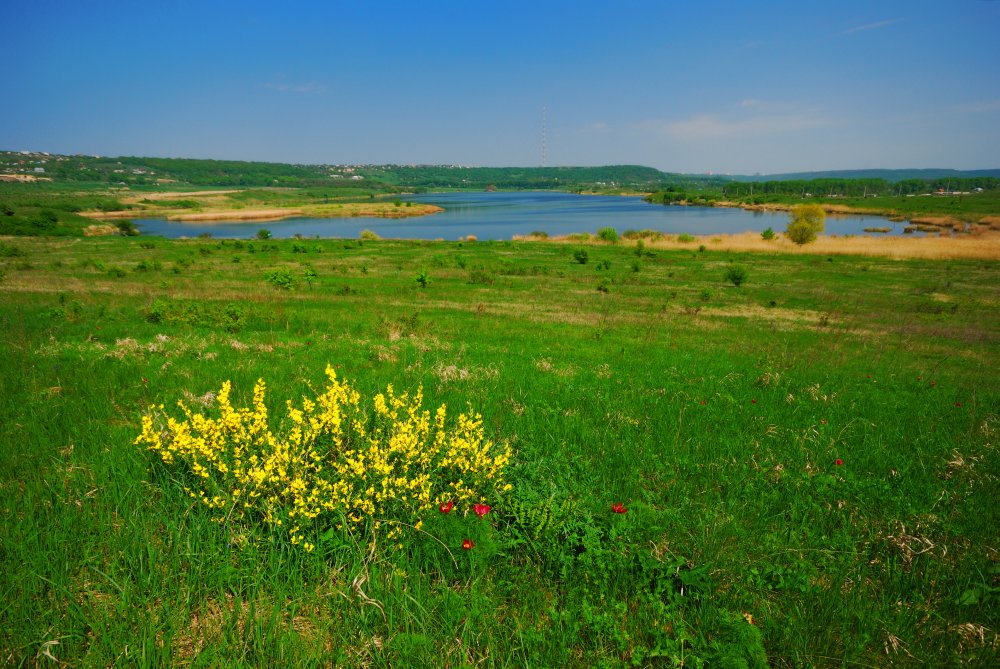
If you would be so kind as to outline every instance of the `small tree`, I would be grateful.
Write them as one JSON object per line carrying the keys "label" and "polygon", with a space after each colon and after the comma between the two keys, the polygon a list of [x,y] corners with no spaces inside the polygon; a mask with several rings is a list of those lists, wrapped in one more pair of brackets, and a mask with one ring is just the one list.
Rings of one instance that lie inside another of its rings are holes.
{"label": "small tree", "polygon": [[599,229],[596,235],[603,241],[614,244],[618,242],[619,236],[615,228],[610,226]]}
{"label": "small tree", "polygon": [[725,279],[730,282],[736,287],[740,287],[748,278],[749,273],[746,267],[738,264],[731,264],[727,269],[725,276]]}
{"label": "small tree", "polygon": [[259,240],[267,240],[271,239],[272,235],[269,229],[263,228],[256,233],[256,238]]}
{"label": "small tree", "polygon": [[801,245],[814,241],[819,233],[824,231],[825,219],[825,212],[819,205],[812,204],[808,205],[798,205],[791,210],[790,219],[786,232],[786,236],[795,243]]}

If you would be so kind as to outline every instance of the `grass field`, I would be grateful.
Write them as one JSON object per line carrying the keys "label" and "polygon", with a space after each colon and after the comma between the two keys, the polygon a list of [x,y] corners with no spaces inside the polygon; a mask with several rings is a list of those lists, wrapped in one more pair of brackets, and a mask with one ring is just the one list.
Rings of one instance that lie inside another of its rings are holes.
{"label": "grass field", "polygon": [[[997,433],[1000,428],[1000,265],[995,259],[942,260],[648,248],[612,244],[464,243],[330,240],[233,241],[111,238],[5,238],[0,251],[0,662],[9,665],[116,665],[438,667],[772,667],[995,666],[1000,648],[1000,579]],[[424,408],[479,412],[488,438],[510,444],[509,491],[490,500],[490,514],[427,512],[425,529],[394,551],[319,523],[304,527],[311,552],[259,516],[213,522],[213,512],[185,493],[193,475],[135,444],[147,408],[163,403],[174,418],[177,399],[210,415],[223,382],[231,379],[233,404],[248,406],[258,377],[266,379],[272,427],[289,428],[283,405],[322,387],[327,363],[368,399],[392,384],[398,393],[423,388]],[[746,267],[747,281],[737,288],[723,279],[732,262]]]}

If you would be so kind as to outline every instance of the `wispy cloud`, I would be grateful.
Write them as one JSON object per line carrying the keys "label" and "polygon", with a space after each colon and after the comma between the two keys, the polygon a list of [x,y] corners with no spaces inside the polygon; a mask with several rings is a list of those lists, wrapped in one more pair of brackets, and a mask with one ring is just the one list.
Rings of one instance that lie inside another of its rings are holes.
{"label": "wispy cloud", "polygon": [[903,19],[897,18],[870,23],[857,26],[850,28],[839,33],[838,34],[842,36],[873,30],[879,29],[902,22]]}
{"label": "wispy cloud", "polygon": [[834,124],[833,120],[815,111],[774,111],[782,105],[756,100],[744,100],[739,102],[740,111],[734,114],[703,113],[676,120],[652,119],[635,124],[635,128],[675,139],[686,140],[738,139],[794,133],[806,129]]}
{"label": "wispy cloud", "polygon": [[262,85],[264,88],[278,92],[303,94],[318,93],[327,90],[324,85],[312,81],[296,84],[267,82]]}
{"label": "wispy cloud", "polygon": [[955,108],[956,111],[962,113],[983,113],[1000,111],[1000,100],[993,100],[980,103],[959,106]]}

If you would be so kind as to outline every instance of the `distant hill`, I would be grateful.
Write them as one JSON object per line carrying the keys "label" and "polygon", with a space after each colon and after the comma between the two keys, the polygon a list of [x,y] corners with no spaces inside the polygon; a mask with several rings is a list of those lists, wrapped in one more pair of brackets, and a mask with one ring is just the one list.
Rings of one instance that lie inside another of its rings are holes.
{"label": "distant hill", "polygon": [[[512,189],[613,192],[634,191],[652,192],[669,188],[689,190],[721,190],[731,183],[836,180],[877,180],[887,183],[992,177],[1000,179],[1000,170],[900,169],[839,170],[759,175],[724,176],[672,173],[637,165],[621,165],[586,167],[472,167],[453,165],[295,164],[179,158],[73,156],[25,151],[0,151],[0,181],[27,177],[49,179],[59,182],[94,182],[120,186],[276,187],[316,187],[368,193],[384,193],[441,189]],[[947,190],[947,182],[940,185]]]}
{"label": "distant hill", "polygon": [[732,175],[729,179],[742,182],[787,181],[791,180],[804,181],[819,179],[882,179],[889,182],[896,182],[913,179],[926,180],[934,180],[951,178],[994,177],[1000,178],[1000,169],[966,170],[959,170],[940,168],[929,168],[925,169],[869,169],[820,171],[758,175]]}

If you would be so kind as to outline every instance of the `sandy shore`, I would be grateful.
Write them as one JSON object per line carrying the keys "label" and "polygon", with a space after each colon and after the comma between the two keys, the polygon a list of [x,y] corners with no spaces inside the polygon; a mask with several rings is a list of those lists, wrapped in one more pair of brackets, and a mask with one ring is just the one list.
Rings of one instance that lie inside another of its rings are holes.
{"label": "sandy shore", "polygon": [[95,211],[81,212],[81,215],[98,220],[149,218],[164,218],[171,221],[185,222],[232,221],[272,221],[298,217],[334,218],[351,217],[401,218],[433,214],[444,210],[440,207],[427,204],[414,204],[410,206],[397,206],[392,203],[348,203],[346,204],[318,205],[263,209],[224,209],[205,211],[192,211],[157,208],[124,210],[118,211]]}

